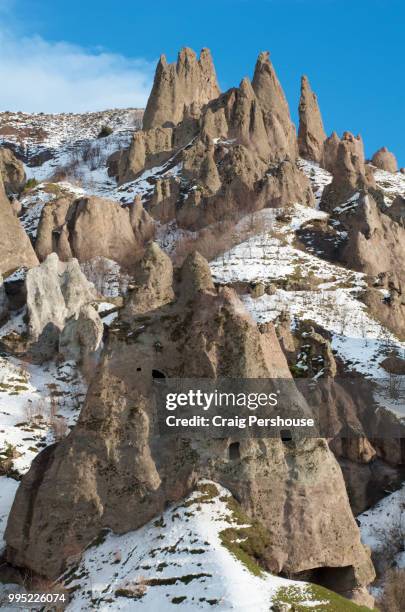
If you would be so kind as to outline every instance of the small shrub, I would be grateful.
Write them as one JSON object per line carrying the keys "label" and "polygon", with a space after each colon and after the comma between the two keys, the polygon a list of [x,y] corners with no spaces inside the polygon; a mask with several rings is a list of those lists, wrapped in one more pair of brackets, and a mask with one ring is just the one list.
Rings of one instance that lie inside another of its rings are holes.
{"label": "small shrub", "polygon": [[25,184],[24,189],[23,191],[26,192],[35,188],[39,183],[35,178],[31,178],[30,180],[29,178]]}
{"label": "small shrub", "polygon": [[113,129],[109,126],[103,125],[97,137],[98,138],[104,138],[112,134],[113,133]]}

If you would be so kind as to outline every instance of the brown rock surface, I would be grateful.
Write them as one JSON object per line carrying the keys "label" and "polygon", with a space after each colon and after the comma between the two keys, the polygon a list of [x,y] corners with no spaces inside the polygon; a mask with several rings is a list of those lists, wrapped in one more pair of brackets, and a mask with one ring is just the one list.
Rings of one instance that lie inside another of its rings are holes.
{"label": "brown rock surface", "polygon": [[280,161],[287,157],[293,160],[297,157],[298,150],[297,149],[296,132],[295,127],[291,120],[288,104],[283,91],[270,61],[268,52],[262,52],[259,56],[256,65],[252,85],[264,115],[264,121],[266,128],[272,153],[273,161]]}
{"label": "brown rock surface", "polygon": [[398,170],[398,166],[396,158],[394,154],[389,151],[386,147],[382,147],[373,155],[372,160],[372,164],[378,168],[395,174]]}
{"label": "brown rock surface", "polygon": [[39,258],[43,259],[52,251],[57,252],[61,260],[67,260],[71,257],[75,257],[81,262],[88,261],[98,256],[106,257],[115,261],[125,268],[131,267],[141,256],[144,242],[152,235],[152,221],[145,211],[132,211],[132,222],[130,210],[122,207],[114,201],[94,196],[89,196],[72,201],[65,198],[59,199],[44,206],[38,229],[36,248]]}
{"label": "brown rock surface", "polygon": [[38,264],[38,260],[30,241],[19,221],[13,211],[4,189],[2,178],[0,176],[0,274],[7,275],[23,265],[29,268]]}
{"label": "brown rock surface", "polygon": [[26,176],[23,163],[17,159],[11,150],[0,147],[0,175],[3,180],[5,190],[7,194],[19,194],[22,190],[26,182]]}
{"label": "brown rock surface", "polygon": [[298,141],[299,153],[303,158],[312,160],[317,162],[321,162],[323,155],[323,147],[326,136],[318,103],[315,93],[312,91],[307,77],[303,76],[301,80],[301,95],[299,105],[299,122]]}
{"label": "brown rock surface", "polygon": [[157,67],[153,87],[145,111],[143,119],[143,130],[165,126],[173,127],[182,121],[186,109],[193,104],[200,108],[213,99],[217,97],[220,93],[210,51],[207,49],[203,49],[198,60],[194,51],[188,48],[183,48],[180,52],[176,63],[168,64],[164,55],[161,56]]}
{"label": "brown rock surface", "polygon": [[[240,460],[230,460],[229,445],[232,439],[196,439],[191,442],[176,436],[161,436],[154,426],[156,412],[152,390],[153,373],[160,372],[169,377],[228,377],[267,378],[273,376],[289,377],[289,371],[271,324],[260,332],[232,289],[215,290],[208,276],[208,266],[197,254],[187,260],[175,289],[179,299],[170,303],[157,299],[155,309],[146,313],[141,300],[139,315],[120,323],[113,329],[77,425],[68,438],[40,454],[19,487],[6,530],[7,557],[10,562],[28,567],[42,574],[56,577],[62,569],[72,543],[82,550],[105,526],[121,533],[135,529],[162,511],[168,501],[177,501],[189,492],[200,477],[207,477],[229,488],[249,515],[262,523],[269,534],[273,546],[263,551],[262,562],[270,571],[296,573],[323,568],[343,568],[339,588],[345,592],[364,587],[374,576],[370,560],[360,541],[359,532],[350,509],[341,472],[325,441],[312,438],[284,445],[280,439],[245,439],[240,442]],[[307,410],[298,392],[294,398],[297,411]],[[151,278],[155,273],[144,265],[139,277]],[[155,246],[149,260],[164,259]],[[192,287],[191,295],[181,295]]]}

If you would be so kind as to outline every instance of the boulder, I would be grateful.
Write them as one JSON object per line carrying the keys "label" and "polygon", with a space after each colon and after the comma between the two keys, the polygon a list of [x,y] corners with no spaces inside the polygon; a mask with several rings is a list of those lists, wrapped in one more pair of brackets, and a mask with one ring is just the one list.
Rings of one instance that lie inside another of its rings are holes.
{"label": "boulder", "polygon": [[200,108],[219,95],[219,89],[211,55],[209,49],[203,49],[198,60],[194,51],[188,48],[183,48],[178,55],[177,63],[168,64],[164,55],[161,55],[156,71],[152,90],[148,100],[143,118],[143,130],[159,127],[173,127],[182,121],[186,109],[193,104]]}
{"label": "boulder", "polygon": [[98,350],[101,345],[104,327],[100,317],[94,307],[89,304],[84,304],[72,317],[68,319],[59,337],[59,353],[63,355],[66,360],[73,360],[78,363],[82,362]]}
{"label": "boulder", "polygon": [[303,76],[301,80],[301,95],[299,105],[299,122],[298,141],[299,153],[301,157],[320,163],[323,156],[323,147],[326,136],[318,103],[315,93],[312,91],[307,77]]}
{"label": "boulder", "polygon": [[26,182],[26,176],[23,163],[17,159],[11,150],[0,147],[0,175],[3,180],[5,190],[8,195],[19,194],[22,190]]}
{"label": "boulder", "polygon": [[385,146],[376,151],[372,158],[372,164],[378,168],[395,174],[398,170],[398,166],[396,158],[394,154],[389,151]]}
{"label": "boulder", "polygon": [[81,306],[94,300],[96,296],[94,286],[88,282],[81,270],[78,262],[75,258],[66,263],[60,262],[56,253],[51,253],[42,264],[29,270],[26,277],[26,284],[29,336],[31,341],[38,341],[44,331],[48,341],[49,336],[57,338],[60,331],[64,328],[66,320],[80,310]]}
{"label": "boulder", "polygon": [[50,253],[57,252],[60,260],[68,260],[72,255],[67,232],[65,226],[69,209],[75,197],[61,197],[46,203],[42,210],[37,230],[37,234],[35,244],[35,250],[40,262],[44,261]]}
{"label": "boulder", "polygon": [[38,260],[30,241],[22,226],[13,211],[5,192],[2,178],[0,177],[0,274],[6,275],[14,271],[20,267],[25,267],[29,268],[38,264]]}

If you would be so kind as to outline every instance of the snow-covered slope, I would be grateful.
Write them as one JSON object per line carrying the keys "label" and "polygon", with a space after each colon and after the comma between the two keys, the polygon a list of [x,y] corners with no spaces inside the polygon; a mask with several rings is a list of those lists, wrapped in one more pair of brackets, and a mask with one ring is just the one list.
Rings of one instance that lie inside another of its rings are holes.
{"label": "snow-covered slope", "polygon": [[[0,482],[0,550],[3,546],[3,535],[9,511],[13,501],[19,478],[28,471],[32,461],[42,449],[68,433],[70,427],[74,425],[79,415],[86,391],[86,385],[75,364],[71,362],[56,364],[52,362],[43,366],[36,365],[5,353],[0,358],[0,463],[1,471]],[[18,336],[25,332],[24,311],[21,311],[0,329],[0,340],[5,336]]]}
{"label": "snow-covered slope", "polygon": [[201,480],[196,490],[184,501],[166,510],[162,515],[138,530],[121,536],[106,532],[104,537],[88,549],[79,565],[66,572],[61,581],[72,594],[72,600],[67,609],[71,612],[99,610],[155,612],[159,610],[231,610],[235,612],[268,612],[273,604],[285,602],[299,604],[301,609],[318,611],[361,610],[358,606],[318,586],[273,576],[263,570],[254,560],[254,541],[260,541],[260,527],[250,522],[227,490],[215,483]]}

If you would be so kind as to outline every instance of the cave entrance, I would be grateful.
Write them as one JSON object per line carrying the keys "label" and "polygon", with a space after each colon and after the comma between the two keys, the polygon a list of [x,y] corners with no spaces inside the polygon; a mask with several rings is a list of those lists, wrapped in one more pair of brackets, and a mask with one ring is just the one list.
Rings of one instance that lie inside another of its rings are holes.
{"label": "cave entrance", "polygon": [[166,375],[160,370],[156,369],[152,369],[152,377],[155,381],[156,379],[159,380],[166,379]]}
{"label": "cave entrance", "polygon": [[229,445],[228,451],[229,453],[229,459],[233,461],[239,460],[240,458],[240,443],[238,442],[234,442]]}
{"label": "cave entrance", "polygon": [[291,442],[293,439],[291,430],[287,429],[284,429],[280,431],[280,437],[283,443]]}

